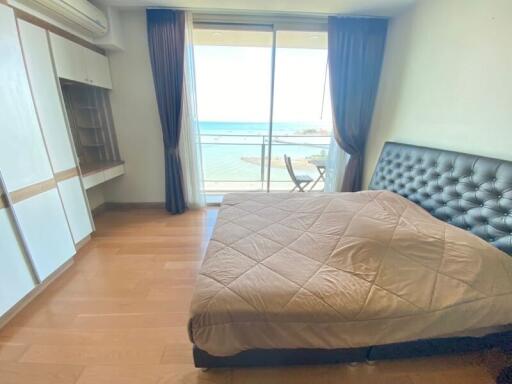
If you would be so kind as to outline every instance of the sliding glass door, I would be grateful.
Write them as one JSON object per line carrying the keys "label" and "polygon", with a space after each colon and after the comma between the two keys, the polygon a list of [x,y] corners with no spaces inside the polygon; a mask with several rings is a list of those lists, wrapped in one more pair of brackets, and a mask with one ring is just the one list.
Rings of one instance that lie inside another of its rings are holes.
{"label": "sliding glass door", "polygon": [[204,26],[194,30],[194,48],[196,75],[198,111],[200,128],[205,190],[210,193],[220,193],[228,191],[264,191],[265,158],[270,124],[270,111],[273,34],[271,30],[260,27],[231,29],[217,29]]}
{"label": "sliding glass door", "polygon": [[308,176],[313,180],[308,189],[318,180],[313,189],[319,190],[323,189],[322,163],[327,155],[331,126],[330,96],[327,87],[327,52],[325,32],[275,31],[273,26],[251,25],[224,25],[203,24],[195,26],[194,35],[194,47],[198,108],[205,187],[206,193],[217,194],[232,191],[280,191],[293,189],[293,182],[283,160],[285,154],[290,156],[295,174],[299,176]]}
{"label": "sliding glass door", "polygon": [[276,31],[275,76],[271,144],[271,166],[268,173],[269,181],[269,190],[291,190],[294,185],[284,163],[284,154],[290,157],[294,173],[298,176],[308,177],[312,180],[305,190],[323,190],[324,183],[321,176],[325,169],[324,167],[332,131],[332,122],[327,77],[327,33],[306,31]]}

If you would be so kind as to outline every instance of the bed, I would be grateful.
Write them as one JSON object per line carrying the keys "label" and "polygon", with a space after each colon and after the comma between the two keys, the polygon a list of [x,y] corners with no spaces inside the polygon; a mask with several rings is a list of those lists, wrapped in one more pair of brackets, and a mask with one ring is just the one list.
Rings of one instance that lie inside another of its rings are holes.
{"label": "bed", "polygon": [[191,306],[189,330],[196,367],[208,367],[329,363],[383,359],[471,351],[512,343],[512,216],[512,162],[434,149],[389,142],[383,148],[368,190],[356,193],[315,193],[229,194],[225,198],[199,274]]}

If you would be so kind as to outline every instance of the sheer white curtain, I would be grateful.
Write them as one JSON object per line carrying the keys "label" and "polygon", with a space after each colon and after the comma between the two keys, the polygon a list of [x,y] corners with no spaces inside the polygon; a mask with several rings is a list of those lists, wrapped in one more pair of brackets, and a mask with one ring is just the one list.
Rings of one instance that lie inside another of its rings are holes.
{"label": "sheer white curtain", "polygon": [[[334,135],[334,125],[333,126],[333,132],[331,135],[328,153],[326,161],[325,178],[324,192],[340,192],[342,186],[345,169],[348,160],[346,152],[337,144]],[[332,118],[332,105],[330,89],[329,72],[327,62],[326,63],[326,67],[324,87],[324,96],[323,100],[326,113],[328,113]],[[330,124],[334,124],[332,120]]]}
{"label": "sheer white curtain", "polygon": [[185,199],[188,207],[193,209],[205,206],[204,188],[199,126],[198,121],[194,64],[193,35],[193,22],[191,12],[186,12],[185,30],[184,65],[183,98],[180,143],[179,144],[179,151],[182,165]]}
{"label": "sheer white curtain", "polygon": [[335,140],[334,136],[331,136],[328,154],[326,161],[325,183],[324,192],[337,192],[341,191],[342,183],[345,169],[347,161],[346,153],[342,150]]}

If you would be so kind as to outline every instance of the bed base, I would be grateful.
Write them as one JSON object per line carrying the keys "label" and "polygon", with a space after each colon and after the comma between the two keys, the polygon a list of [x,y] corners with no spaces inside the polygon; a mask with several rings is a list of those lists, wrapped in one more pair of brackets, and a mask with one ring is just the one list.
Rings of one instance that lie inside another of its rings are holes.
{"label": "bed base", "polygon": [[222,357],[214,356],[194,346],[193,351],[194,364],[198,368],[242,367],[329,364],[408,358],[472,352],[495,348],[510,349],[512,345],[512,330],[493,334],[482,337],[459,337],[424,340],[360,348],[336,349],[258,349],[244,351],[235,355]]}

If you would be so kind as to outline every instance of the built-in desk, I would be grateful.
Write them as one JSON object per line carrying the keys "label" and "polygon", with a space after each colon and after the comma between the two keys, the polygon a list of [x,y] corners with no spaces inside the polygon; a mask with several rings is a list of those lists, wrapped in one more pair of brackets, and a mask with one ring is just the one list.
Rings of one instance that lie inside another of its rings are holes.
{"label": "built-in desk", "polygon": [[82,165],[80,167],[82,175],[84,185],[85,189],[89,189],[110,180],[120,176],[125,173],[123,161],[112,161],[108,162],[100,162]]}

